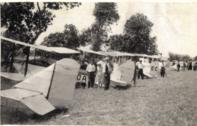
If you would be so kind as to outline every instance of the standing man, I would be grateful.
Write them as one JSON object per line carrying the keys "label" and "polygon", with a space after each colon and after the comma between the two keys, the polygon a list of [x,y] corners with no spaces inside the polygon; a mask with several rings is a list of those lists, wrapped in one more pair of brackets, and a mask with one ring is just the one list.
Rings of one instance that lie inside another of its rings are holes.
{"label": "standing man", "polygon": [[134,60],[135,68],[134,69],[134,73],[133,77],[134,87],[136,86],[136,80],[138,72],[138,63],[139,63],[137,59],[137,57],[135,57]]}
{"label": "standing man", "polygon": [[110,76],[112,72],[112,68],[113,70],[112,65],[109,61],[109,57],[106,57],[104,60],[103,68],[104,72],[104,90],[108,90],[110,86]]}
{"label": "standing man", "polygon": [[178,73],[180,70],[180,62],[178,60],[177,69]]}
{"label": "standing man", "polygon": [[144,79],[143,69],[144,67],[142,63],[142,60],[139,60],[141,61],[137,64],[138,66],[138,79],[141,79],[139,78]]}
{"label": "standing man", "polygon": [[162,61],[160,72],[161,77],[163,77],[164,79],[165,74],[166,74],[164,61]]}
{"label": "standing man", "polygon": [[88,80],[89,80],[88,84],[88,88],[93,88],[94,86],[95,80],[95,76],[96,68],[94,63],[93,60],[91,60],[87,67],[86,71],[88,72]]}
{"label": "standing man", "polygon": [[[84,59],[81,63],[80,70],[86,71],[87,67],[87,62],[85,62]],[[86,82],[81,82],[81,86],[84,90],[86,86]]]}

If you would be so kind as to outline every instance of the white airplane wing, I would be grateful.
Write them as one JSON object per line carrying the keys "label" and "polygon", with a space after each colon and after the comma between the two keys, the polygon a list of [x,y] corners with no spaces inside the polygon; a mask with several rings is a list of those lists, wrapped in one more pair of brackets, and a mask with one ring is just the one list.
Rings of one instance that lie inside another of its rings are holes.
{"label": "white airplane wing", "polygon": [[153,78],[153,77],[150,73],[144,72],[143,74],[149,78]]}
{"label": "white airplane wing", "polygon": [[11,73],[5,72],[1,72],[0,75],[1,76],[8,79],[16,81],[21,81],[25,79],[24,75],[23,75],[19,73]]}
{"label": "white airplane wing", "polygon": [[11,39],[1,36],[0,37],[2,40],[5,40],[9,42],[25,46],[30,47],[41,50],[49,52],[53,52],[61,54],[78,54],[81,53],[75,50],[63,47],[50,47],[39,45],[34,45],[19,41]]}
{"label": "white airplane wing", "polygon": [[45,96],[37,92],[32,91],[18,88],[14,88],[12,89],[4,90],[0,92],[1,97],[3,97],[14,100],[19,101],[25,105],[29,108],[36,113],[40,115],[44,115],[51,111],[55,109],[55,107],[50,104],[45,97]]}

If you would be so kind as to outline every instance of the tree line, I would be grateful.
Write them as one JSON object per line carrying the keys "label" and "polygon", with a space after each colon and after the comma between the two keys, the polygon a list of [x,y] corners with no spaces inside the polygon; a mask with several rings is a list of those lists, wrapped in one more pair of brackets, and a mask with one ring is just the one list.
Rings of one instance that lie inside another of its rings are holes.
{"label": "tree line", "polygon": [[179,61],[189,61],[193,60],[197,61],[197,56],[193,57],[193,58],[190,56],[186,54],[179,54],[170,52],[169,55],[169,60],[172,61],[174,60]]}
{"label": "tree line", "polygon": [[[65,29],[70,29],[70,32],[65,33],[53,33],[46,37],[43,44],[50,46],[56,46],[54,42],[61,46],[68,47],[72,48],[77,47],[80,45],[92,44],[92,50],[97,51],[101,50],[100,48],[101,44],[105,43],[106,44],[110,46],[112,50],[122,51],[126,52],[135,53],[143,53],[152,55],[158,53],[156,42],[156,37],[154,36],[155,37],[150,36],[153,24],[152,22],[148,20],[147,16],[144,15],[139,13],[130,17],[126,22],[125,26],[124,27],[124,33],[119,35],[116,35],[108,36],[108,33],[112,31],[110,25],[117,22],[120,18],[118,13],[117,6],[115,3],[96,3],[95,6],[95,10],[94,8],[93,15],[94,15],[96,20],[95,21],[89,28],[85,29],[82,33],[78,35],[78,32],[75,26],[70,24],[65,26]],[[69,40],[73,40],[72,43],[68,43]],[[69,38],[67,37],[65,36],[69,36]],[[72,35],[70,34],[73,33]],[[63,42],[64,44],[61,43]]]}

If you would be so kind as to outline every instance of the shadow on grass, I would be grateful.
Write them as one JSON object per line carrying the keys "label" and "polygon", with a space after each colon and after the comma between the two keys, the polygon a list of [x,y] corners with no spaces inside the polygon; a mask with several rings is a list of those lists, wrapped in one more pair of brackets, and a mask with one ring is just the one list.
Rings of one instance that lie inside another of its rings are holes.
{"label": "shadow on grass", "polygon": [[32,115],[31,120],[35,121],[36,123],[36,121],[40,122],[50,120],[50,119],[55,117],[60,114],[63,114],[68,112],[68,109],[66,108],[60,108],[62,109],[58,108],[60,109],[55,109],[55,110],[43,116],[42,116],[35,114]]}
{"label": "shadow on grass", "polygon": [[124,86],[120,85],[113,86],[114,89],[121,90],[126,90],[132,88],[136,88],[147,87],[144,85],[131,85],[129,84]]}
{"label": "shadow on grass", "polygon": [[25,124],[43,122],[51,119],[52,118],[56,118],[57,115],[67,113],[68,111],[68,109],[64,108],[60,109],[56,109],[53,111],[45,115],[41,116],[29,111],[22,111],[17,109],[13,111],[5,112],[3,113],[7,113],[1,116],[1,124]]}
{"label": "shadow on grass", "polygon": [[134,86],[131,86],[135,88],[146,87],[145,85],[138,85]]}
{"label": "shadow on grass", "polygon": [[29,115],[25,113],[20,111],[15,111],[17,110],[13,111],[14,110],[10,111],[2,112],[2,108],[1,110],[1,124],[13,124],[22,123],[28,120],[28,117]]}
{"label": "shadow on grass", "polygon": [[117,85],[113,87],[114,89],[121,90],[126,90],[132,87],[131,86],[130,84],[127,85],[123,85],[125,86],[119,85]]}

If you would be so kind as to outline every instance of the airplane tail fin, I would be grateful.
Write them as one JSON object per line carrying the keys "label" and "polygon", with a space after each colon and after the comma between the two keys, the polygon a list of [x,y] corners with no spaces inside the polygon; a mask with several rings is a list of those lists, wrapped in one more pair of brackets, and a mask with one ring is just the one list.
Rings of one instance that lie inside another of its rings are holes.
{"label": "airplane tail fin", "polygon": [[42,95],[39,93],[23,89],[17,88],[13,88],[15,89],[10,89],[1,91],[0,95],[3,97],[17,101],[18,101],[24,104],[25,105],[29,108],[36,113],[40,115],[44,115],[54,110],[56,108],[50,104],[47,100],[44,95]]}
{"label": "airplane tail fin", "polygon": [[74,60],[72,59],[63,59],[61,60],[56,62],[56,64],[52,81],[51,86],[48,93],[48,99],[52,105],[59,107],[65,107],[73,98],[75,86],[76,81],[79,70],[80,65]]}

